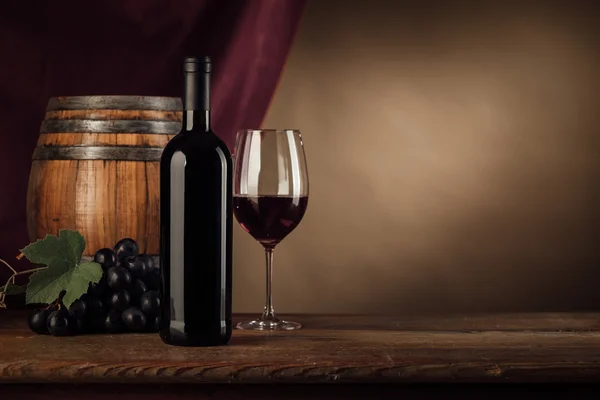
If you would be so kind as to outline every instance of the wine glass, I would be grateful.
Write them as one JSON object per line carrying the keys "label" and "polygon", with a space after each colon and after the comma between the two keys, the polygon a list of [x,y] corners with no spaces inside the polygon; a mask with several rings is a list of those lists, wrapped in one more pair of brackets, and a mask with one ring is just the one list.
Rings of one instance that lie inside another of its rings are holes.
{"label": "wine glass", "polygon": [[264,248],[266,256],[266,302],[262,316],[254,320],[237,323],[237,329],[256,330],[292,330],[302,328],[300,323],[281,320],[275,316],[272,299],[273,252],[275,248],[300,222],[307,208],[309,189],[307,168],[301,132],[297,130],[258,129],[239,131],[236,138],[233,201],[235,216],[242,228],[253,236]]}

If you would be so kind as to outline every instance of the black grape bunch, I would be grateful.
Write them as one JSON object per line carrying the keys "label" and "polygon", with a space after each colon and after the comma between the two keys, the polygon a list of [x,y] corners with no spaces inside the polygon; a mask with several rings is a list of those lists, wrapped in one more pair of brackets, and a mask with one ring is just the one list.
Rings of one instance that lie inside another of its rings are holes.
{"label": "black grape bunch", "polygon": [[100,263],[104,272],[98,284],[90,284],[88,291],[67,308],[59,300],[47,307],[34,310],[28,318],[29,327],[34,333],[64,336],[92,333],[158,332],[160,321],[159,267],[148,254],[139,254],[139,247],[131,237],[118,240],[113,249],[107,248],[99,249],[94,256],[94,261]]}

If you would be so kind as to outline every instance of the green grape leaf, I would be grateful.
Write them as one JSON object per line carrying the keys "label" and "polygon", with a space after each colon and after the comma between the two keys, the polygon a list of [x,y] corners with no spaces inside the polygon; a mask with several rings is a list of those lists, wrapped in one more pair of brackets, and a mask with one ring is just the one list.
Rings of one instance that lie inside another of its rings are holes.
{"label": "green grape leaf", "polygon": [[8,282],[4,289],[4,293],[7,295],[16,295],[21,294],[26,292],[26,286],[24,285],[16,285],[12,283]]}
{"label": "green grape leaf", "polygon": [[26,292],[26,304],[39,303],[48,304],[54,302],[59,296],[62,291],[66,291],[62,301],[67,308],[77,299],[86,292],[90,283],[97,283],[102,275],[102,269],[99,263],[93,262],[80,263],[82,255],[86,245],[85,240],[78,231],[68,230],[60,230],[58,236],[49,235],[25,247],[21,251],[32,263],[45,265],[49,268],[37,272],[31,275]]}

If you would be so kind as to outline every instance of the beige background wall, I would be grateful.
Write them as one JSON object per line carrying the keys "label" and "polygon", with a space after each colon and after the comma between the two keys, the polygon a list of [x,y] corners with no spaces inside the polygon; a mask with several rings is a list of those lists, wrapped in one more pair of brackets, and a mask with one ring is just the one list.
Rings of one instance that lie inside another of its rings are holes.
{"label": "beige background wall", "polygon": [[[600,46],[594,2],[575,1],[522,3],[437,1],[433,2],[310,0],[297,39],[264,126],[303,130],[311,178],[311,196],[304,222],[275,250],[275,306],[281,312],[412,312],[482,310],[551,310],[600,308]],[[234,312],[260,312],[264,296],[264,260],[260,245],[236,226]]]}

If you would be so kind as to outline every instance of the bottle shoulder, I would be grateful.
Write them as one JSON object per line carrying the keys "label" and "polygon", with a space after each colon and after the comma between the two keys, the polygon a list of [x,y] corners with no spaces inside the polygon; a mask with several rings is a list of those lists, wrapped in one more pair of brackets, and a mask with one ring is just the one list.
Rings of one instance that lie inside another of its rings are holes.
{"label": "bottle shoulder", "polygon": [[201,153],[206,155],[209,154],[219,154],[220,157],[224,156],[226,158],[231,159],[231,153],[226,145],[217,135],[212,132],[187,132],[183,131],[176,135],[168,142],[163,151],[162,158],[171,158],[175,152],[179,151],[186,155],[192,155]]}

